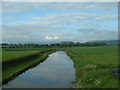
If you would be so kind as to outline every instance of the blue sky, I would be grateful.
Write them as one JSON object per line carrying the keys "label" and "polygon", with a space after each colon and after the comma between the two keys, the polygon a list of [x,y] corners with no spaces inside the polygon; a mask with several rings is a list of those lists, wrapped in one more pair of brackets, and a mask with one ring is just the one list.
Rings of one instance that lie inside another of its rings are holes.
{"label": "blue sky", "polygon": [[101,2],[96,2],[91,3],[79,2],[75,3],[75,2],[66,3],[66,2],[61,3],[61,2],[56,3],[52,2],[51,3],[47,2],[43,3],[42,2],[36,3],[29,3],[31,2],[23,3],[10,3],[6,3],[8,2],[2,4],[2,12],[0,12],[3,16],[2,19],[2,24],[0,24],[0,26],[3,26],[2,35],[2,40],[3,42],[14,43],[54,43],[56,42],[67,41],[84,42],[98,40],[110,40],[117,39],[118,35],[118,22],[117,18],[118,12],[117,2]]}

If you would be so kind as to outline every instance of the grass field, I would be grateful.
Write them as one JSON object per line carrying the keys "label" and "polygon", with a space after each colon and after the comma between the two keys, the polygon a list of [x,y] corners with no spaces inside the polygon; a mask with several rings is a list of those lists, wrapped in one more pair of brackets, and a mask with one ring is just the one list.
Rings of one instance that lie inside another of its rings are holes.
{"label": "grass field", "polygon": [[[8,61],[13,59],[14,58],[18,58],[28,55],[39,52],[39,51],[44,50],[47,48],[6,48],[2,50],[2,60],[4,61]],[[0,53],[1,55],[1,51]]]}
{"label": "grass field", "polygon": [[102,47],[76,47],[66,48],[64,49],[71,58],[73,59],[75,67],[76,72],[76,76],[77,80],[76,79],[77,87],[80,88],[118,88],[118,80],[116,76],[115,78],[115,76],[112,69],[117,68],[118,68],[118,47],[116,46],[104,46]]}
{"label": "grass field", "polygon": [[[68,55],[72,58],[74,63],[76,74],[76,83],[78,88],[117,88],[118,86],[118,81],[117,77],[115,77],[113,70],[114,68],[118,68],[118,47],[116,46],[101,46],[99,47],[76,47],[64,48],[60,48],[60,50],[62,50],[66,51]],[[26,68],[35,64],[36,63],[40,62],[40,61],[45,59],[50,52],[45,52],[40,56],[33,59],[31,59],[28,61],[24,60],[19,63],[15,64],[9,64],[8,66],[4,66],[3,70],[3,74],[2,76],[3,80],[4,80],[10,77],[14,77],[15,74],[20,71],[25,69]],[[50,49],[48,48],[15,48],[13,49],[3,49],[3,60],[12,60],[12,59],[21,57],[35,53],[37,53],[40,51],[46,50],[46,51]],[[54,53],[54,50],[53,51]]]}
{"label": "grass field", "polygon": [[6,61],[11,60],[14,58],[17,58],[25,56],[31,54],[38,52],[39,51],[3,51],[2,54],[2,60]]}

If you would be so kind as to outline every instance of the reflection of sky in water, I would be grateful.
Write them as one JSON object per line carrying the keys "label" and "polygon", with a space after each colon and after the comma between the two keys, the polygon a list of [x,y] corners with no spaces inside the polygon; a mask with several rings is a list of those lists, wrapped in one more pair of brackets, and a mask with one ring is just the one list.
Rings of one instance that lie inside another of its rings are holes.
{"label": "reflection of sky in water", "polygon": [[7,84],[8,85],[2,86],[4,87],[8,87],[13,88],[17,87],[18,88],[22,87],[27,88],[45,88],[49,87],[48,88],[52,87],[53,88],[57,87],[60,88],[60,87],[62,88],[66,88],[70,86],[72,81],[75,79],[73,63],[71,59],[67,56],[65,52],[61,51],[57,52],[56,52],[50,55],[49,56],[46,61],[45,61],[34,68],[29,70],[26,72],[22,74],[12,81]]}

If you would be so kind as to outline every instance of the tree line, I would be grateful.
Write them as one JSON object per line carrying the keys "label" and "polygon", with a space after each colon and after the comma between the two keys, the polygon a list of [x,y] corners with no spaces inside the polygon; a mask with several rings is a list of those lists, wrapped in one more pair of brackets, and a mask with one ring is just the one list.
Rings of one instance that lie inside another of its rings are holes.
{"label": "tree line", "polygon": [[26,44],[14,44],[2,43],[0,44],[2,48],[27,48],[40,47],[67,47],[80,46],[104,46],[107,44],[103,42],[88,42],[84,43],[76,42],[69,41],[65,41],[63,42],[51,44],[36,44],[32,43]]}

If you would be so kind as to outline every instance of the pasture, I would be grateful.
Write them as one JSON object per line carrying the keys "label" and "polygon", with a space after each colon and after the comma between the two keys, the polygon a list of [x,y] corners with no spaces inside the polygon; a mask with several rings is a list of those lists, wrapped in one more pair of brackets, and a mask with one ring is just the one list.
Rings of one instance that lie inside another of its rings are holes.
{"label": "pasture", "polygon": [[[104,46],[90,47],[84,46],[86,47],[71,47],[59,48],[57,47],[58,50],[64,50],[72,59],[73,60],[76,73],[76,80],[72,82],[75,82],[77,86],[77,88],[117,88],[118,86],[118,80],[113,71],[114,68],[118,68],[118,47],[116,46]],[[14,59],[14,58],[18,58],[37,53],[41,51],[45,51],[40,56],[33,58],[28,58],[28,60],[23,60],[18,63],[13,64],[13,63],[6,66],[3,66],[3,74],[2,76],[3,80],[8,80],[12,77],[15,77],[18,72],[27,70],[25,69],[27,68],[31,68],[31,66],[35,66],[36,65],[47,58],[48,54],[53,52],[56,51],[53,47],[52,49],[51,47],[52,51],[49,51],[50,48],[13,48],[9,49],[3,49],[3,60],[8,61],[10,61]]]}
{"label": "pasture", "polygon": [[11,60],[15,58],[19,58],[24,56],[36,53],[42,50],[46,50],[46,48],[5,48],[3,49],[2,50],[2,59],[3,61],[7,61]]}
{"label": "pasture", "polygon": [[115,77],[113,70],[114,68],[118,68],[118,47],[116,46],[103,46],[101,47],[78,47],[64,48],[64,49],[71,58],[73,59],[76,72],[76,83],[78,88],[117,88],[118,86],[118,81],[117,77]]}

